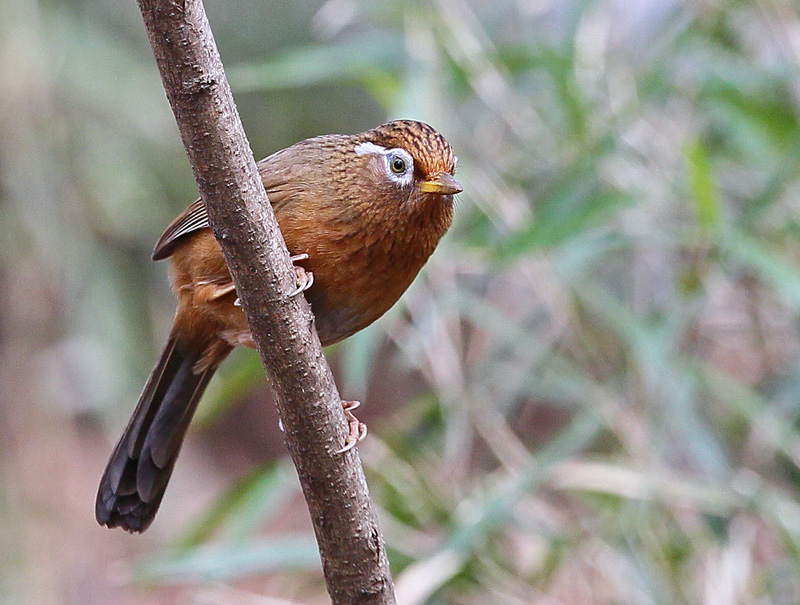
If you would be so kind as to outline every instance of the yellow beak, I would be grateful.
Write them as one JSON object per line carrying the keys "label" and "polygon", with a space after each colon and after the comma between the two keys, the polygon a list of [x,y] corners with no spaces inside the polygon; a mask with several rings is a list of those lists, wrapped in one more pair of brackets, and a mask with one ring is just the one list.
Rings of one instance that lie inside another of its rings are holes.
{"label": "yellow beak", "polygon": [[427,193],[435,193],[445,195],[450,195],[460,193],[463,189],[459,182],[450,174],[446,172],[440,172],[431,179],[421,182],[419,186],[420,191]]}

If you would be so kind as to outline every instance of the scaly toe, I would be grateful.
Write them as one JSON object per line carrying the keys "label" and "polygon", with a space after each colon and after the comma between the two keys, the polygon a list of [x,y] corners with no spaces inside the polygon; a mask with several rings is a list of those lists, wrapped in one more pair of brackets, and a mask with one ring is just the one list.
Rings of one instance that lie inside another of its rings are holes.
{"label": "scaly toe", "polygon": [[297,288],[288,296],[293,297],[309,289],[314,284],[314,276],[312,272],[306,270],[301,267],[295,267],[295,270],[297,278]]}
{"label": "scaly toe", "polygon": [[[301,266],[294,265],[297,287],[289,296],[293,297],[309,289],[314,283],[314,274]],[[289,257],[293,264],[303,260],[307,260],[309,256],[306,252]]]}
{"label": "scaly toe", "polygon": [[367,425],[358,420],[351,411],[362,405],[357,401],[342,401],[343,409],[348,422],[348,427],[349,431],[343,447],[335,453],[342,454],[354,448],[357,443],[365,438],[367,434]]}

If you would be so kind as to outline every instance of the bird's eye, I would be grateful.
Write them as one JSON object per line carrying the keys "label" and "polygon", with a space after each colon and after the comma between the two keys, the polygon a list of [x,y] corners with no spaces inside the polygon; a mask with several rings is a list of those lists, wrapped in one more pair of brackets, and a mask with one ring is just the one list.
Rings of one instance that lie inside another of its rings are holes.
{"label": "bird's eye", "polygon": [[401,157],[397,157],[392,158],[390,162],[390,166],[392,171],[396,174],[403,174],[406,170],[406,163]]}
{"label": "bird's eye", "polygon": [[396,148],[386,151],[383,155],[383,165],[389,181],[395,185],[405,188],[409,186],[413,181],[414,161],[410,154],[405,150],[401,148]]}

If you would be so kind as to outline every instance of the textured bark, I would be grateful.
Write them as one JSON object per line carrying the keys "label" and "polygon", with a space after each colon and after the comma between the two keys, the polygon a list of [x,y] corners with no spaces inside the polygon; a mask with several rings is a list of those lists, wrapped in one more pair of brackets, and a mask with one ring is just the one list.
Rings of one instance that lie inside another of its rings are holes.
{"label": "textured bark", "polygon": [[314,525],[328,588],[333,604],[396,603],[385,548],[358,455],[354,449],[342,456],[335,453],[343,444],[347,430],[339,396],[313,324],[311,309],[302,296],[288,297],[295,287],[295,274],[245,136],[201,1],[138,0],[161,76],[215,234],[223,250],[270,383],[274,391],[285,432],[287,446],[296,467]]}

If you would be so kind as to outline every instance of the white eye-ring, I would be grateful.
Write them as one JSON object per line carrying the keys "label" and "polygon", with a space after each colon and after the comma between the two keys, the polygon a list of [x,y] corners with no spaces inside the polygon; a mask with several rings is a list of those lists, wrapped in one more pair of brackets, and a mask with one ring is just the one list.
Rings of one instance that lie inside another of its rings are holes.
{"label": "white eye-ring", "polygon": [[413,160],[410,154],[402,148],[396,148],[387,151],[384,157],[388,177],[402,186],[410,185],[413,178]]}
{"label": "white eye-ring", "polygon": [[408,185],[412,182],[414,168],[413,159],[407,151],[401,148],[388,149],[370,142],[365,142],[355,146],[355,152],[359,155],[377,155],[382,157],[385,172],[388,178],[399,185],[404,187]]}

